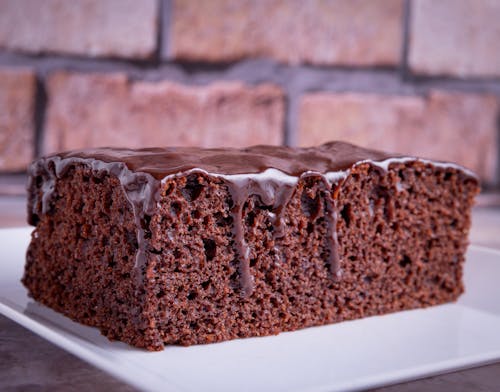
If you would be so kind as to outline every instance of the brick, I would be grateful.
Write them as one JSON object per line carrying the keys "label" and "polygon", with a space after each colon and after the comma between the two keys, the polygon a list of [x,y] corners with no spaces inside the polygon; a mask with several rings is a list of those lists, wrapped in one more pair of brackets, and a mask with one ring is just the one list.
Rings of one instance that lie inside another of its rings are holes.
{"label": "brick", "polygon": [[331,140],[344,140],[367,147],[459,163],[474,170],[488,183],[497,183],[497,133],[496,122],[499,111],[499,104],[494,96],[433,91],[426,96],[389,96],[370,94],[340,93],[312,93],[304,96],[300,104],[300,114],[298,136],[300,145],[315,145]]}
{"label": "brick", "polygon": [[0,0],[0,47],[12,50],[33,53],[41,53],[48,52],[97,57],[115,57],[143,59],[152,56],[155,51],[158,15],[158,8],[157,0],[76,0],[72,1],[58,0],[35,1],[31,0]]}
{"label": "brick", "polygon": [[239,147],[254,144],[280,144],[282,140],[284,113],[284,95],[278,87],[266,84],[251,86],[236,82],[219,82],[206,86],[186,86],[166,81],[158,82],[128,81],[125,74],[81,74],[60,72],[51,76],[48,81],[48,95],[49,99],[44,146],[45,152],[97,146],[116,146],[137,147],[174,145],[179,146],[199,145],[204,147],[231,146]]}
{"label": "brick", "polygon": [[411,2],[411,12],[409,58],[410,69],[415,73],[431,75],[446,75],[463,77],[500,76],[500,1],[452,0],[420,0]]}
{"label": "brick", "polygon": [[34,74],[31,70],[25,69],[18,69],[0,68],[0,170],[4,172],[17,172],[24,171],[33,158],[34,152],[34,115],[36,84],[36,79]]}
{"label": "brick", "polygon": [[283,1],[279,0],[214,0],[203,2],[195,0],[173,0],[172,26],[169,38],[170,56],[176,59],[191,61],[226,62],[243,58],[267,56],[286,63],[307,63],[323,65],[394,65],[398,63],[400,56],[402,29],[402,11],[403,5],[401,0],[344,0],[330,1],[312,0],[308,1],[298,0]]}

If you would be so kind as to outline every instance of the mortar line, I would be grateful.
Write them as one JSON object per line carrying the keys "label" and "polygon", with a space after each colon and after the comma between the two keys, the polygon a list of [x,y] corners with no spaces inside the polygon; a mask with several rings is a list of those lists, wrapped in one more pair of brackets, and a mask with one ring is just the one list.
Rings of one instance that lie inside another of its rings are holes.
{"label": "mortar line", "polygon": [[34,120],[34,129],[35,133],[34,138],[34,159],[40,156],[42,152],[42,146],[44,135],[43,136],[47,106],[47,93],[45,88],[45,84],[43,78],[37,74],[36,77],[36,91],[35,95]]}
{"label": "mortar line", "polygon": [[[233,80],[235,75],[240,79],[251,83],[284,80],[280,75],[259,73],[259,81],[252,80],[252,75],[241,75],[233,72],[244,65],[255,63],[257,69],[260,63],[268,63],[278,65],[280,70],[294,77],[301,73],[305,72],[330,81],[336,76],[349,76],[353,78],[358,74],[366,78],[368,76],[374,80],[385,77],[392,77],[399,78],[400,90],[410,87],[428,89],[434,87],[453,90],[478,91],[476,92],[493,91],[495,95],[500,95],[500,78],[494,77],[460,79],[446,76],[435,76],[413,75],[406,80],[401,80],[399,71],[395,69],[365,67],[322,67],[307,65],[300,66],[281,64],[271,60],[262,60],[248,59],[232,63],[218,63],[214,64],[200,63],[189,63],[174,61],[162,61],[158,63],[150,60],[141,62],[122,59],[89,58],[58,55],[39,56],[0,51],[0,65],[13,66],[28,66],[34,68],[41,75],[59,70],[72,70],[84,73],[101,72],[105,73],[118,72],[126,72],[132,79],[145,80],[152,74],[158,75],[157,80],[170,79],[162,76],[172,70],[182,75],[181,81],[187,84],[193,84],[190,80],[203,76],[205,80],[214,81],[227,78],[228,73]],[[313,83],[306,88],[321,90],[321,86]],[[336,83],[329,82],[330,87]]]}
{"label": "mortar line", "polygon": [[160,0],[160,20],[161,18],[160,33],[161,37],[158,42],[159,46],[159,56],[160,62],[168,61],[170,57],[170,38],[172,23],[171,24],[172,18],[171,18],[173,6],[171,0]]}
{"label": "mortar line", "polygon": [[411,21],[411,0],[404,0],[403,7],[402,30],[402,42],[401,53],[400,66],[399,70],[401,79],[404,81],[411,79],[411,74],[409,68],[409,61],[408,57],[409,53]]}

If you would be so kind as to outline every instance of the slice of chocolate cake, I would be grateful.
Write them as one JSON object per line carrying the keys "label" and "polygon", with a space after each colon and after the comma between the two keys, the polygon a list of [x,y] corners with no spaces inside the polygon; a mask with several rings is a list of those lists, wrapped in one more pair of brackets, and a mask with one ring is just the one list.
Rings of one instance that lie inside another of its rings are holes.
{"label": "slice of chocolate cake", "polygon": [[29,223],[36,226],[29,249],[23,282],[34,299],[79,322],[99,328],[106,337],[156,351],[168,344],[188,345],[270,334],[453,301],[463,292],[462,273],[472,202],[480,187],[474,174],[456,165],[371,151],[334,141],[316,148],[297,148],[258,146],[245,149],[158,148],[137,150],[103,148],[62,153],[36,160],[29,169]]}

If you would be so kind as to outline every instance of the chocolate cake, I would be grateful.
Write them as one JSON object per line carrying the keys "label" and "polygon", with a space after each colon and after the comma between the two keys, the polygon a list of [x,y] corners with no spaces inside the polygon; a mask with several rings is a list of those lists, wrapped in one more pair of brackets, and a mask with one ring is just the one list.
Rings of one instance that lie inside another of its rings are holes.
{"label": "chocolate cake", "polygon": [[463,291],[462,274],[472,202],[479,189],[478,179],[469,171],[456,165],[370,151],[340,142],[332,142],[316,148],[298,148],[259,146],[240,149],[156,148],[135,150],[106,148],[60,153],[36,160],[30,167],[28,222],[34,226],[23,282],[35,300],[81,323],[97,327],[106,337],[150,350],[161,350],[165,344],[191,345],[264,335],[454,301]]}

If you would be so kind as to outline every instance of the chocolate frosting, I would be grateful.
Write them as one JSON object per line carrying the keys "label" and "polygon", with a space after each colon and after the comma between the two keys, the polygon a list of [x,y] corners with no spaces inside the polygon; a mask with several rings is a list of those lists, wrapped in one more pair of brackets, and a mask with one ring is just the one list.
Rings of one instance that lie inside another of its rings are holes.
{"label": "chocolate frosting", "polygon": [[[328,261],[332,279],[338,279],[341,274],[337,245],[337,234],[336,230],[337,212],[335,201],[331,191],[333,186],[345,179],[352,167],[362,162],[367,162],[387,170],[390,163],[418,159],[361,148],[342,142],[330,142],[314,148],[300,148],[265,146],[255,146],[243,149],[221,148],[212,149],[190,148],[148,148],[142,149],[104,148],[77,150],[50,155],[33,162],[29,170],[30,176],[29,223],[35,225],[39,215],[49,212],[51,198],[58,178],[62,177],[67,169],[76,164],[86,164],[97,172],[104,171],[117,177],[133,209],[137,227],[138,249],[136,257],[136,265],[139,279],[142,279],[142,272],[146,259],[146,246],[144,236],[145,216],[155,213],[162,181],[192,172],[199,172],[221,178],[227,186],[233,201],[233,233],[236,253],[240,260],[241,289],[244,297],[251,295],[254,286],[249,263],[249,250],[244,238],[243,205],[250,196],[257,194],[266,205],[272,206],[273,226],[273,235],[277,238],[284,235],[283,211],[291,196],[299,179],[308,176],[318,176],[325,184],[324,194],[327,204],[328,244],[329,252]],[[474,175],[458,165],[424,161],[431,164],[457,168],[472,176]],[[41,176],[42,180],[41,192],[33,188]]]}
{"label": "chocolate frosting", "polygon": [[318,147],[306,148],[298,148],[260,145],[242,149],[228,148],[218,148],[206,149],[191,147],[146,148],[142,149],[106,148],[75,150],[51,155],[63,159],[71,158],[92,159],[108,163],[122,162],[133,172],[140,172],[147,173],[160,180],[169,175],[185,172],[196,168],[214,174],[228,175],[261,173],[270,168],[274,168],[288,175],[297,177],[308,171],[322,173],[342,171],[347,169],[357,162],[364,160],[380,161],[392,157],[385,153],[366,149],[342,142],[329,142]]}

